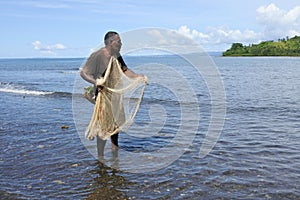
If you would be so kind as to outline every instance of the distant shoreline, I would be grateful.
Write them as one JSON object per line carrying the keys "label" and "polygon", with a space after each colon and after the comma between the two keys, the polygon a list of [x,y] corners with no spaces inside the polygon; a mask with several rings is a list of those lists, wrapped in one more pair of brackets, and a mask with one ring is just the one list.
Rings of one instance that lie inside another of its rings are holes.
{"label": "distant shoreline", "polygon": [[[0,60],[18,59],[20,60],[25,59],[40,60],[47,59],[51,60],[50,59],[56,60],[54,59],[82,59],[84,60],[88,58],[86,57],[0,57]],[[129,57],[138,57],[155,56],[175,56],[172,54],[152,54],[146,55],[148,54],[142,55],[144,54],[138,55],[129,55],[125,54],[124,57],[128,56]],[[222,56],[222,51],[215,51],[207,52],[203,51],[204,54],[208,54],[210,56]],[[182,55],[186,55],[184,54],[179,54]]]}
{"label": "distant shoreline", "polygon": [[287,38],[280,39],[279,38],[277,42],[273,41],[264,41],[258,44],[253,44],[246,46],[240,43],[233,43],[230,49],[229,49],[222,53],[222,56],[240,57],[247,56],[255,57],[260,56],[272,56],[276,57],[281,56],[295,57],[299,57],[300,55],[300,36],[296,36],[292,38],[285,37]]}

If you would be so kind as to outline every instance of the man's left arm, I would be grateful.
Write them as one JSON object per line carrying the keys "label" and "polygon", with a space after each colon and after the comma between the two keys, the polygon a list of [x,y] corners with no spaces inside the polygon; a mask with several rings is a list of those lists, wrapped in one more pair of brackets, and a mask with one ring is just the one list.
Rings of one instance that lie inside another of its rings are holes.
{"label": "man's left arm", "polygon": [[138,74],[134,72],[128,68],[127,68],[125,72],[124,71],[125,75],[126,75],[131,78],[144,77],[146,77],[142,74]]}
{"label": "man's left arm", "polygon": [[141,74],[137,74],[133,72],[133,71],[128,68],[123,59],[121,55],[120,56],[119,54],[117,59],[121,65],[121,67],[122,71],[126,74],[125,75],[131,78],[144,77],[145,77],[145,76]]}

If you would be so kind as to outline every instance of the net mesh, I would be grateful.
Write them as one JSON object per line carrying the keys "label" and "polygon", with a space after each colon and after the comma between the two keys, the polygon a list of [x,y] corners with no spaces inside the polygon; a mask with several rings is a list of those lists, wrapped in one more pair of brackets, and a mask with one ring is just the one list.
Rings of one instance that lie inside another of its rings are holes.
{"label": "net mesh", "polygon": [[111,136],[121,131],[126,131],[132,123],[138,111],[144,92],[146,85],[146,79],[140,76],[133,78],[127,76],[122,70],[120,64],[116,58],[112,57],[111,58],[106,70],[105,76],[97,80],[97,86],[101,86],[102,90],[98,94],[95,101],[91,95],[93,90],[89,89],[86,93],[85,96],[90,102],[95,103],[93,114],[89,124],[85,132],[85,137],[90,140],[92,140],[97,136],[104,140],[108,139]]}

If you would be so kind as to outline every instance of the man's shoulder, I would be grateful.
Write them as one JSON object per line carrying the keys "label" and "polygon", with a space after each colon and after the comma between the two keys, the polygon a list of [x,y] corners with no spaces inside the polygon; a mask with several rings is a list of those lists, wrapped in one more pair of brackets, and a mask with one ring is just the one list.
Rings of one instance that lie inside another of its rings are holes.
{"label": "man's shoulder", "polygon": [[99,57],[104,58],[109,56],[107,50],[106,51],[105,47],[104,47],[100,48],[100,49],[95,51],[95,52],[92,53],[93,56],[95,56]]}

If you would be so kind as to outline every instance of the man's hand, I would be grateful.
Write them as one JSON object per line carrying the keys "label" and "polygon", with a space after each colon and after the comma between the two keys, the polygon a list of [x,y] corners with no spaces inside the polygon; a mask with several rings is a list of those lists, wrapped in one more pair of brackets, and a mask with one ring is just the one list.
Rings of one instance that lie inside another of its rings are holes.
{"label": "man's hand", "polygon": [[99,92],[97,93],[102,92],[103,88],[103,86],[97,86],[97,90]]}
{"label": "man's hand", "polygon": [[143,77],[145,81],[146,84],[148,84],[148,77],[145,75],[143,75]]}

